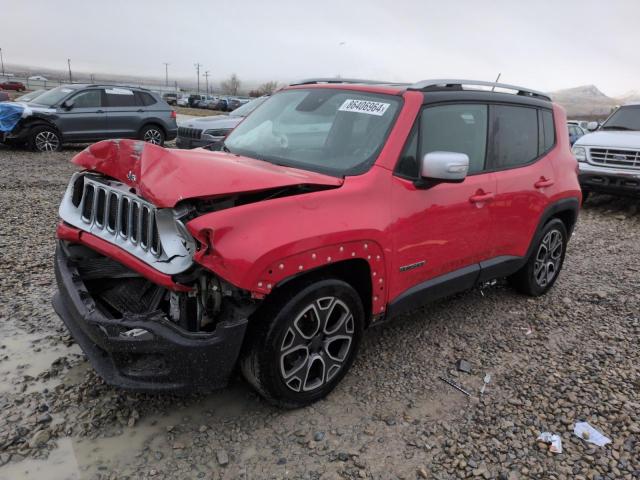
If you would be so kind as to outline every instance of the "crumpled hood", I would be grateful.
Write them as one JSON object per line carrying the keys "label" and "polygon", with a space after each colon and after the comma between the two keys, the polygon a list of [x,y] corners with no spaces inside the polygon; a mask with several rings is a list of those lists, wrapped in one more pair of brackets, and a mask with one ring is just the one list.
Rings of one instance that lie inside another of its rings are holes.
{"label": "crumpled hood", "polygon": [[80,167],[112,177],[136,189],[138,194],[160,208],[174,207],[181,200],[192,198],[207,198],[240,193],[254,192],[275,188],[299,185],[341,186],[343,179],[304,170],[274,165],[266,162],[222,152],[211,152],[203,149],[187,150],[168,149],[136,140],[105,140],[92,145],[75,156],[72,161]]}
{"label": "crumpled hood", "polygon": [[587,146],[598,147],[621,148],[640,149],[640,131],[627,131],[612,130],[608,131],[599,131],[587,134],[578,139],[574,145],[575,146]]}

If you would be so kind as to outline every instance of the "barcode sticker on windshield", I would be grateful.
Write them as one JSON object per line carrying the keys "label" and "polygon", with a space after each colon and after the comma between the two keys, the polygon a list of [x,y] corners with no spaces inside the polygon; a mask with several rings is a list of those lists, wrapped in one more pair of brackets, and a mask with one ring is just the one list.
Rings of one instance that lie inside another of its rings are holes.
{"label": "barcode sticker on windshield", "polygon": [[383,115],[391,104],[364,100],[348,99],[339,107],[339,111],[363,113],[372,115],[381,116]]}

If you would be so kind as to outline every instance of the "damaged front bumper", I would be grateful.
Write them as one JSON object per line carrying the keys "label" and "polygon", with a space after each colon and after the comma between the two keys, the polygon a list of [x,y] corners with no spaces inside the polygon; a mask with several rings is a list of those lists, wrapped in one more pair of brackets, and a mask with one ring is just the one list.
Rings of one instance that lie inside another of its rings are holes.
{"label": "damaged front bumper", "polygon": [[124,388],[141,391],[161,391],[193,389],[212,389],[224,387],[236,363],[243,341],[247,325],[247,318],[238,317],[218,323],[213,332],[189,332],[168,320],[159,311],[146,314],[125,314],[120,318],[111,318],[103,313],[91,296],[82,280],[74,263],[66,253],[64,242],[58,241],[55,259],[55,272],[59,290],[54,296],[53,306],[98,373],[107,383]]}

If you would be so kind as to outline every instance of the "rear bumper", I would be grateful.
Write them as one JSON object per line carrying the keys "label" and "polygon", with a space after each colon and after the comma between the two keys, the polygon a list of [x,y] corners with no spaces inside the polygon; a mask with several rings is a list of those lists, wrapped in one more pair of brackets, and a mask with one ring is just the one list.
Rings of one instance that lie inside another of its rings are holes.
{"label": "rear bumper", "polygon": [[579,165],[579,181],[582,189],[597,192],[622,195],[640,195],[640,170],[621,169],[597,166],[582,162]]}
{"label": "rear bumper", "polygon": [[173,128],[170,128],[166,130],[166,139],[164,140],[171,141],[177,138],[177,127]]}
{"label": "rear bumper", "polygon": [[[247,326],[247,318],[219,323],[214,333],[193,333],[185,331],[165,318],[160,312],[146,315],[126,315],[121,319],[110,318],[101,312],[87,290],[71,260],[67,256],[63,245],[59,242],[55,258],[55,271],[58,290],[53,299],[54,308],[99,375],[109,384],[128,389],[142,391],[166,391],[221,388],[225,386],[237,360]],[[147,333],[138,337],[127,336],[123,333],[133,329],[144,329]]]}

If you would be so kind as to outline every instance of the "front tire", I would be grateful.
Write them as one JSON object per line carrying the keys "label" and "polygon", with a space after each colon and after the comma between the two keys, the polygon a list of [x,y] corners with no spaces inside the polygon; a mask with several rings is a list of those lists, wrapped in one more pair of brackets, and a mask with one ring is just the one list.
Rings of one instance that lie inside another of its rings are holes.
{"label": "front tire", "polygon": [[156,145],[162,146],[164,145],[165,137],[164,131],[159,126],[155,125],[147,125],[141,130],[140,135],[140,139],[148,143]]}
{"label": "front tire", "polygon": [[557,218],[549,221],[544,227],[526,264],[508,280],[520,292],[532,296],[540,296],[546,293],[555,283],[563,266],[568,238],[567,230],[563,222]]}
{"label": "front tire", "polygon": [[354,361],[364,329],[364,310],[358,293],[346,282],[334,278],[315,282],[295,291],[282,292],[269,304],[254,319],[240,364],[244,377],[266,400],[275,405],[286,408],[299,408],[317,401],[331,392],[347,372]]}
{"label": "front tire", "polygon": [[62,140],[59,132],[52,127],[44,126],[39,126],[32,129],[29,135],[29,141],[28,141],[30,149],[37,152],[55,152],[61,150]]}

